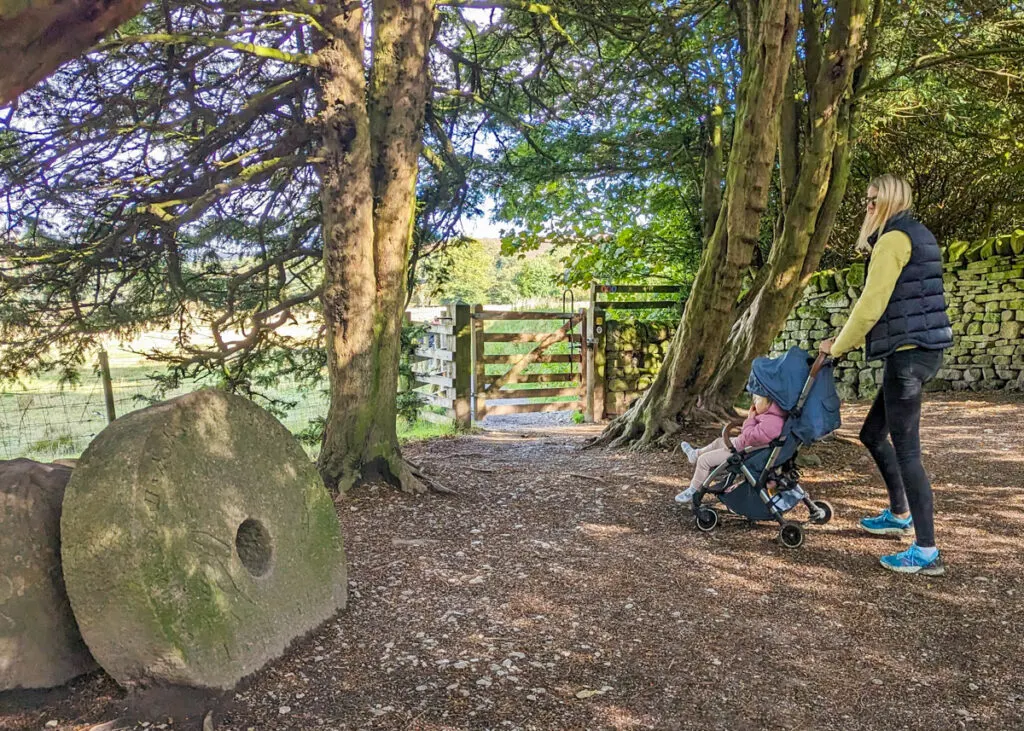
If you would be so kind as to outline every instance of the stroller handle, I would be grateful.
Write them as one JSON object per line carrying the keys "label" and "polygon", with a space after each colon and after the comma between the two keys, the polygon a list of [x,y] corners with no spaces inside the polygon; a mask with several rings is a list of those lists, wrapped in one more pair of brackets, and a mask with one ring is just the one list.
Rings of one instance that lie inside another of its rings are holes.
{"label": "stroller handle", "polygon": [[831,357],[827,353],[819,353],[812,366],[810,371],[809,380],[814,381],[822,368],[831,362]]}

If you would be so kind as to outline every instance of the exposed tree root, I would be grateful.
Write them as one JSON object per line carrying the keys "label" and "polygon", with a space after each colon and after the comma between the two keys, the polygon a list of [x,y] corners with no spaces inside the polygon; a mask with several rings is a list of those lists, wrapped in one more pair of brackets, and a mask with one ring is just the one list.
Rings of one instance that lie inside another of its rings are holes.
{"label": "exposed tree root", "polygon": [[398,470],[398,487],[404,492],[415,494],[424,494],[431,492],[446,495],[459,494],[454,490],[443,485],[438,481],[427,476],[420,466],[402,457],[396,457],[401,465]]}
{"label": "exposed tree root", "polygon": [[[459,493],[426,475],[421,465],[403,457],[396,448],[391,456],[378,458],[370,462],[364,463],[356,475],[349,474],[346,480],[337,480],[332,490],[336,502],[342,500],[348,489],[358,484],[384,483],[410,494],[426,494],[431,492],[446,495],[454,495]],[[325,477],[325,482],[330,489],[330,483]],[[347,489],[337,489],[346,485]]]}
{"label": "exposed tree root", "polygon": [[605,447],[612,449],[627,448],[631,451],[641,452],[672,447],[683,427],[683,421],[699,424],[718,423],[724,424],[737,418],[736,410],[719,399],[691,409],[680,411],[675,418],[664,416],[655,420],[647,413],[653,406],[648,405],[651,399],[646,396],[635,402],[628,410],[611,421],[602,433],[588,442],[584,448]]}

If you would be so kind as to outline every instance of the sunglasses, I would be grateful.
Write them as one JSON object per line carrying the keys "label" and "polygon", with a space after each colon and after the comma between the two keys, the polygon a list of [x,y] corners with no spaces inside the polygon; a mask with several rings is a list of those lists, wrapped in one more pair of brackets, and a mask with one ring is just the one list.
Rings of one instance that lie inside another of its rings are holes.
{"label": "sunglasses", "polygon": [[863,199],[864,206],[868,207],[876,204],[877,200],[877,196],[868,196]]}

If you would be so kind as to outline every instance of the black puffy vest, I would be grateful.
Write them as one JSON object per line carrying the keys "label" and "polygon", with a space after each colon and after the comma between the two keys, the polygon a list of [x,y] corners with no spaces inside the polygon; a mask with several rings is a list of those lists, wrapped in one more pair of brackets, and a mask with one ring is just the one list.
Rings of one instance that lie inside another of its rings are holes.
{"label": "black puffy vest", "polygon": [[[941,252],[933,234],[906,211],[892,217],[885,225],[882,233],[897,230],[909,235],[912,247],[910,259],[901,272],[884,313],[866,337],[866,355],[869,360],[884,358],[902,346],[912,345],[931,350],[944,349],[953,346],[952,328],[946,310]],[[874,245],[876,238],[869,240]]]}

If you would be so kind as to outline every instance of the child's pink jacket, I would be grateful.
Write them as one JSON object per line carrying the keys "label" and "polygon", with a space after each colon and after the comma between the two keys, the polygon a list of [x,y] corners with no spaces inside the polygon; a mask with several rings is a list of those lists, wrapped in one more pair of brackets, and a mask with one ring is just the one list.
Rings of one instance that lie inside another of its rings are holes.
{"label": "child's pink jacket", "polygon": [[738,436],[733,438],[733,443],[738,451],[750,447],[760,447],[766,445],[782,433],[786,415],[777,404],[773,403],[765,413],[746,418],[742,426],[742,431]]}

